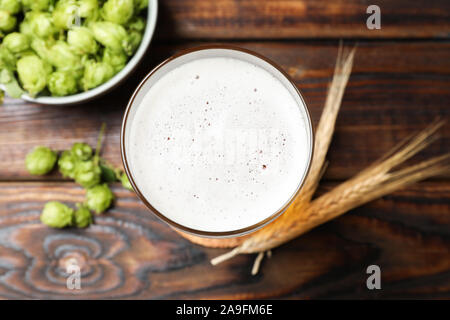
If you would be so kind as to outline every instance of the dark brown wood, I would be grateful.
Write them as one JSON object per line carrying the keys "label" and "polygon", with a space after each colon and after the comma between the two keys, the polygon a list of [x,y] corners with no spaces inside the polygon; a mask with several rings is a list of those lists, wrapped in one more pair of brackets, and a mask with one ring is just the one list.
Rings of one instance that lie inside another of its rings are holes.
{"label": "dark brown wood", "polygon": [[[368,165],[403,138],[423,128],[437,117],[450,119],[450,2],[445,0],[379,0],[375,3],[364,0],[329,1],[324,0],[161,0],[156,37],[139,69],[122,85],[104,97],[79,106],[57,107],[39,106],[8,98],[0,108],[0,299],[24,299],[167,298],[219,298],[242,299],[275,298],[332,298],[356,299],[367,298],[450,298],[450,185],[446,177],[414,185],[354,210],[274,250],[271,259],[265,258],[258,276],[249,276],[255,255],[239,256],[216,267],[210,265],[209,260],[227,250],[206,248],[190,243],[151,214],[133,193],[115,184],[116,203],[106,214],[96,217],[96,224],[84,230],[76,229],[54,230],[40,224],[39,216],[45,201],[58,200],[71,205],[84,200],[84,189],[64,180],[56,171],[45,177],[31,177],[24,168],[25,154],[36,145],[46,145],[59,150],[68,148],[73,142],[84,141],[94,146],[102,121],[108,126],[102,155],[112,163],[120,167],[119,135],[123,112],[129,98],[141,79],[162,60],[181,49],[215,41],[228,42],[254,50],[278,62],[293,78],[305,97],[315,123],[319,119],[333,71],[339,39],[344,37],[348,46],[359,39],[354,68],[337,122],[336,131],[328,157],[330,163],[319,192],[323,193]],[[441,138],[416,157],[416,161],[449,152],[450,128],[448,124],[441,131]],[[372,264],[380,265],[382,275],[382,291],[369,291],[366,287],[366,267]],[[68,290],[66,267],[73,258],[82,270],[81,290]],[[366,7],[376,3],[381,9],[381,30],[368,30]]]}
{"label": "dark brown wood", "polygon": [[[403,138],[423,128],[437,117],[448,118],[450,113],[450,44],[429,42],[402,43],[396,42],[359,42],[354,69],[344,97],[342,109],[338,118],[336,131],[329,155],[330,164],[325,179],[346,179],[372,162]],[[199,44],[195,43],[187,45],[158,45],[151,48],[142,66],[126,83],[108,95],[86,104],[77,106],[39,106],[7,98],[4,105],[0,107],[0,181],[62,179],[58,174],[42,177],[32,177],[25,171],[24,160],[26,153],[36,145],[46,145],[59,150],[69,148],[73,142],[84,141],[94,146],[101,123],[106,121],[108,128],[102,154],[115,165],[121,165],[119,146],[119,137],[123,111],[134,89],[147,72],[158,63],[180,49]],[[292,76],[303,93],[310,108],[314,122],[318,122],[332,74],[337,51],[338,41],[325,42],[294,42],[290,43],[270,42],[244,42],[235,44],[257,51],[278,63]],[[442,129],[442,138],[418,156],[418,160],[446,152],[450,143],[450,125]]]}
{"label": "dark brown wood", "polygon": [[[201,0],[165,0],[160,2],[158,36],[167,39],[256,39],[323,38],[349,38],[354,37],[363,38],[448,38],[450,33],[450,2],[445,0],[417,0],[413,1],[403,0],[379,0],[375,2],[355,0],[338,1],[318,0]],[[381,30],[369,30],[366,25],[366,21],[369,16],[366,12],[367,7],[372,4],[377,4],[381,10]]]}
{"label": "dark brown wood", "polygon": [[[48,228],[39,222],[39,214],[46,200],[59,200],[71,205],[84,199],[84,190],[71,183],[12,183],[0,183],[0,298],[62,298],[66,299],[115,298],[239,298],[446,298],[450,298],[450,185],[442,182],[420,183],[359,208],[273,251],[272,258],[264,260],[260,274],[254,277],[249,275],[255,255],[241,256],[215,267],[208,264],[211,258],[226,251],[220,249],[207,249],[188,242],[146,210],[134,194],[118,186],[112,188],[118,199],[113,208],[103,215],[97,216],[95,225],[84,230],[74,229],[56,230]],[[73,258],[82,269],[81,291],[66,289],[66,265]],[[374,292],[366,289],[366,267],[372,264],[380,265],[382,274],[382,290]],[[335,184],[326,184],[321,188],[322,193]]]}

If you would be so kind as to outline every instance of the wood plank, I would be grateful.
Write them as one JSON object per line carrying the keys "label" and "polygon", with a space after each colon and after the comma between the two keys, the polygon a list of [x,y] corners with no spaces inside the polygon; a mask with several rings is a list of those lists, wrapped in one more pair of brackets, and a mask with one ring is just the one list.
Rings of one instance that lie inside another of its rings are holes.
{"label": "wood plank", "polygon": [[[273,251],[272,258],[264,260],[260,274],[254,277],[249,275],[254,255],[241,256],[215,267],[209,264],[209,259],[226,251],[220,249],[207,249],[189,243],[147,211],[134,194],[117,186],[113,188],[118,200],[113,208],[103,215],[96,217],[96,224],[84,230],[69,229],[53,230],[39,223],[39,215],[45,201],[58,200],[71,204],[84,199],[84,191],[71,183],[0,183],[0,298],[68,299],[119,298],[214,298],[351,298],[450,298],[450,184],[441,182],[420,183],[359,208]],[[65,268],[70,259],[75,259],[82,271],[81,290],[67,290]],[[382,274],[382,290],[368,291],[365,286],[367,265],[379,264]],[[335,185],[329,183],[321,187],[322,193]]]}
{"label": "wood plank", "polygon": [[[437,117],[448,118],[450,113],[450,43],[418,42],[413,43],[393,42],[360,42],[354,68],[345,96],[342,109],[338,118],[336,132],[329,155],[330,165],[326,175],[327,179],[345,179],[365,167],[406,136],[423,128]],[[39,106],[7,98],[4,105],[0,107],[0,180],[62,179],[56,174],[45,177],[32,177],[25,171],[24,160],[26,153],[36,145],[46,145],[59,150],[68,148],[73,142],[84,141],[94,145],[101,123],[106,122],[108,127],[103,155],[114,164],[120,165],[119,137],[122,115],[128,100],[137,84],[151,68],[168,56],[181,49],[195,44],[153,45],[139,69],[125,84],[103,97],[86,104],[75,106]],[[235,44],[260,52],[278,63],[292,76],[304,95],[315,123],[319,119],[329,82],[332,76],[337,49],[337,41],[325,42],[292,42],[288,43],[270,42],[257,43],[245,42]],[[442,138],[417,157],[421,159],[446,152],[450,143],[450,125],[442,129]]]}
{"label": "wood plank", "polygon": [[325,0],[170,0],[160,1],[158,37],[168,39],[256,39],[332,38],[448,38],[450,34],[450,2],[445,0],[417,0],[413,1],[401,0],[378,0],[375,4],[381,8],[381,30],[369,30],[366,25],[366,21],[369,16],[365,10],[374,2],[366,0],[329,1]]}

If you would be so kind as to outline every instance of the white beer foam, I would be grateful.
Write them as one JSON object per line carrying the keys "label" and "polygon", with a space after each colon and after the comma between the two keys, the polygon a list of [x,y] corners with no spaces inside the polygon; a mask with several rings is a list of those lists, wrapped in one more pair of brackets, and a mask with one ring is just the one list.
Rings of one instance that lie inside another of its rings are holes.
{"label": "white beer foam", "polygon": [[146,94],[131,124],[129,161],[137,185],[144,196],[159,212],[177,223],[193,229],[214,232],[226,232],[251,226],[269,217],[283,207],[296,191],[307,167],[309,152],[308,127],[297,102],[288,89],[273,75],[259,66],[238,59],[225,57],[214,57],[190,61],[168,72],[153,85]]}

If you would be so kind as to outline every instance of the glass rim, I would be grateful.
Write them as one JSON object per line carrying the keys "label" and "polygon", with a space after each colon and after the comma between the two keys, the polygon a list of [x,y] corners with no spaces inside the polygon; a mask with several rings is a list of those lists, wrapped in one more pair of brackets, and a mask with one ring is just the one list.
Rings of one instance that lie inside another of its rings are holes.
{"label": "glass rim", "polygon": [[[120,137],[120,147],[122,160],[125,172],[135,192],[148,209],[160,219],[177,230],[183,232],[196,236],[208,238],[219,238],[238,237],[255,231],[265,226],[282,215],[297,197],[304,184],[309,173],[312,161],[314,149],[314,134],[313,125],[310,112],[301,92],[291,77],[277,64],[266,57],[251,50],[232,45],[213,44],[199,46],[182,50],[166,59],[150,71],[138,85],[130,99],[125,110],[122,122]],[[154,207],[147,198],[143,195],[135,182],[129,166],[126,150],[125,134],[130,112],[134,105],[135,99],[148,79],[164,66],[176,59],[185,55],[199,51],[208,50],[213,49],[232,50],[251,55],[262,60],[272,66],[286,78],[293,88],[303,105],[306,116],[307,128],[310,132],[309,139],[310,144],[308,161],[306,167],[306,169],[296,190],[281,208],[271,215],[263,220],[250,226],[230,231],[207,231],[191,228],[178,223],[170,219]]]}

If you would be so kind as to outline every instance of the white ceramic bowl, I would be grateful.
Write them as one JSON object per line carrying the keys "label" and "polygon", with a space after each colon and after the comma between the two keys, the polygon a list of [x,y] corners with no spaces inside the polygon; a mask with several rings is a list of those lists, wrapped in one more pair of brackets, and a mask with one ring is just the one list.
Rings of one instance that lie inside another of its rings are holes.
{"label": "white ceramic bowl", "polygon": [[75,104],[87,101],[104,94],[115,87],[132,73],[132,72],[142,59],[150,43],[153,36],[157,20],[158,6],[158,0],[149,0],[146,26],[141,44],[135,53],[124,68],[112,78],[98,87],[89,90],[85,92],[79,93],[73,95],[60,97],[44,96],[39,96],[34,98],[24,94],[21,98],[27,101],[47,105],[62,105]]}

